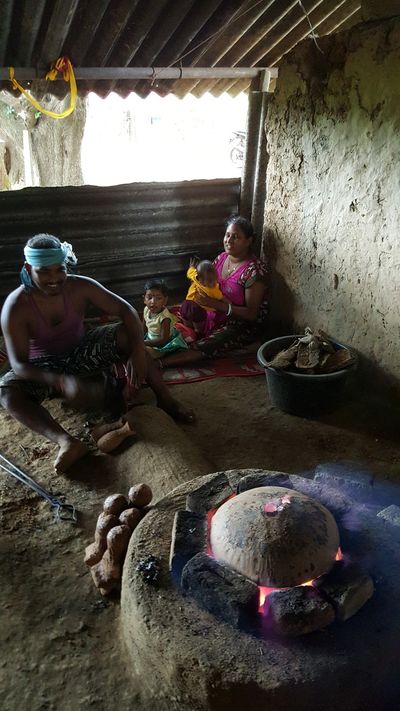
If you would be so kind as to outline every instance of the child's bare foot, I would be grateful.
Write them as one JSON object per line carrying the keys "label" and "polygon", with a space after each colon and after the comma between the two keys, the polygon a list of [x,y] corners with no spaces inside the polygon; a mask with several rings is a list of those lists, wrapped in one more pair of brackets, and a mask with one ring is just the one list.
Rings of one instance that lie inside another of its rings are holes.
{"label": "child's bare foot", "polygon": [[72,437],[70,437],[63,442],[60,446],[58,455],[54,463],[54,468],[57,473],[64,473],[77,461],[85,456],[89,451],[85,444],[79,440]]}

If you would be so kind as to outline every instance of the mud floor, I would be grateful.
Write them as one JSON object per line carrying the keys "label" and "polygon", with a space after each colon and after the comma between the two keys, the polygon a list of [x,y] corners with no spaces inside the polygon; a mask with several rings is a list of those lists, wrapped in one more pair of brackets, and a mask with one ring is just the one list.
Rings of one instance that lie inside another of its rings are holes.
{"label": "mud floor", "polygon": [[[120,636],[118,600],[103,599],[95,589],[83,559],[84,548],[92,540],[94,525],[103,500],[110,493],[127,490],[129,484],[147,478],[136,466],[134,442],[121,453],[110,455],[92,454],[79,463],[68,476],[55,476],[52,466],[56,448],[25,430],[4,413],[0,412],[0,451],[30,472],[45,487],[64,494],[79,510],[79,526],[54,522],[47,504],[0,469],[1,557],[1,575],[0,629],[2,654],[0,664],[1,707],[3,711],[65,711],[95,708],[99,711],[145,709],[140,700],[140,683],[131,678]],[[368,470],[380,478],[400,479],[400,446],[397,442],[398,423],[394,421],[392,409],[382,413],[373,404],[353,398],[334,414],[319,420],[306,420],[281,413],[270,405],[263,376],[251,378],[220,379],[174,387],[174,395],[197,411],[197,425],[182,427],[193,445],[203,450],[213,471],[239,467],[254,467],[298,473],[310,472],[320,463],[347,463]],[[75,434],[84,433],[85,416],[62,409],[61,403],[52,402],[49,409]],[[162,471],[151,472],[157,490],[157,476],[162,490]],[[153,403],[151,391],[143,393],[144,402]],[[140,419],[139,405],[134,416]]]}

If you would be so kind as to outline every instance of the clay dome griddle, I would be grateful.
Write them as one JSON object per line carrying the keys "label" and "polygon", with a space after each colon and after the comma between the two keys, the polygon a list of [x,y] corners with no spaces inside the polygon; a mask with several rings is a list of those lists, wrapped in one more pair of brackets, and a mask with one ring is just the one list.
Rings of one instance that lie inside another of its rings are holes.
{"label": "clay dome griddle", "polygon": [[218,508],[211,521],[210,542],[212,553],[217,561],[228,566],[262,586],[291,587],[307,582],[329,571],[335,560],[339,545],[339,533],[334,517],[324,506],[311,498],[293,490],[280,487],[259,487],[242,493],[228,500]]}

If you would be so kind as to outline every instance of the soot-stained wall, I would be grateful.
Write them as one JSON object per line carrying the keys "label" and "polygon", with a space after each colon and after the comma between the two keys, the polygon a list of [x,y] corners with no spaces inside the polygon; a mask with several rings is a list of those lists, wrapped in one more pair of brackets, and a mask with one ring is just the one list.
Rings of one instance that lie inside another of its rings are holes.
{"label": "soot-stained wall", "polygon": [[271,318],[282,332],[291,327],[320,327],[343,342],[351,344],[370,360],[400,381],[400,47],[400,22],[399,18],[362,24],[346,32],[318,39],[321,53],[310,39],[298,45],[281,64],[277,89],[269,105],[266,125],[269,159],[267,174],[266,228],[264,236],[264,251],[271,264]]}

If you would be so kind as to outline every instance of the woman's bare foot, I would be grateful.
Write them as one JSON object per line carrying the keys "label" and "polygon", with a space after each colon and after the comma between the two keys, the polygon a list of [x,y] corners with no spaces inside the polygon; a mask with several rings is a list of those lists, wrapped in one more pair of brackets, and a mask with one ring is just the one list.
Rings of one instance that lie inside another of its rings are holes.
{"label": "woman's bare foot", "polygon": [[157,405],[173,418],[174,420],[186,423],[194,423],[196,419],[195,415],[193,410],[187,408],[180,402],[171,397],[166,399],[162,398],[158,398]]}
{"label": "woman's bare foot", "polygon": [[85,444],[79,440],[72,437],[67,438],[60,446],[58,455],[54,463],[54,468],[57,473],[64,473],[77,461],[85,456],[89,451]]}

